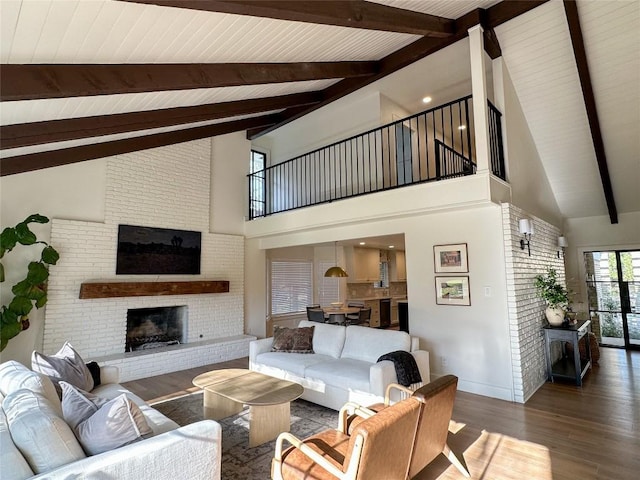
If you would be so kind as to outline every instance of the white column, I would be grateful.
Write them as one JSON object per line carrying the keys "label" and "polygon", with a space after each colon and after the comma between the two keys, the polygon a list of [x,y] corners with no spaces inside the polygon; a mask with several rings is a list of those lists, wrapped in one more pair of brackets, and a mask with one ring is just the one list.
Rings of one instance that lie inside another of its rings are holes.
{"label": "white column", "polygon": [[505,164],[505,173],[506,179],[509,179],[509,165],[507,127],[507,115],[505,95],[505,81],[506,69],[501,56],[492,61],[493,83],[494,106],[502,113],[501,124],[502,129],[501,136],[502,134],[503,149]]}
{"label": "white column", "polygon": [[468,30],[470,45],[470,55],[474,122],[476,153],[477,173],[490,172],[490,165],[488,123],[488,103],[485,72],[485,56],[484,49],[483,30],[480,25],[476,25]]}

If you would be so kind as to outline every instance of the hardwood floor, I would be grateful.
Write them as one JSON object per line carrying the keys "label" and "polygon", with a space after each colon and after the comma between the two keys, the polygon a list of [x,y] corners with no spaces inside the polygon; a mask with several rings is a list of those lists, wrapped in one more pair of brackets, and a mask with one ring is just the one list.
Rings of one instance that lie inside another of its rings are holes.
{"label": "hardwood floor", "polygon": [[[585,377],[582,388],[566,383],[545,383],[525,405],[498,400],[462,392],[457,393],[451,430],[457,432],[449,434],[449,446],[467,465],[474,479],[493,480],[587,480],[594,479],[629,480],[639,478],[640,468],[640,353],[602,347],[600,361]],[[246,368],[247,358],[224,363],[212,365],[126,383],[125,386],[151,403],[198,390],[191,383],[192,378],[201,373],[218,368]],[[419,474],[417,480],[433,480],[462,479],[461,474],[441,455]]]}

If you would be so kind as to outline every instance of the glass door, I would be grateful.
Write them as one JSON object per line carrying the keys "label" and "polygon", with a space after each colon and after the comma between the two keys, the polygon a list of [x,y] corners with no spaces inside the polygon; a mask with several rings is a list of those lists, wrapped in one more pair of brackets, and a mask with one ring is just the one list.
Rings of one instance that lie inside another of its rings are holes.
{"label": "glass door", "polygon": [[621,347],[629,349],[640,349],[640,251],[618,251],[585,252],[585,264],[587,276],[587,287],[589,307],[592,320],[592,328],[598,337],[601,345]]}

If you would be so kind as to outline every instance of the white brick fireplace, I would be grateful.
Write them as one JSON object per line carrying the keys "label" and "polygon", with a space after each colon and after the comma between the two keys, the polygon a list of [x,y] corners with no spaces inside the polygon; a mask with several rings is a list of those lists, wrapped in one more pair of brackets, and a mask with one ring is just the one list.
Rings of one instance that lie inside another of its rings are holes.
{"label": "white brick fireplace", "polygon": [[[94,360],[102,364],[118,365],[121,370],[121,380],[125,381],[242,357],[248,355],[248,342],[255,337],[244,335],[243,303],[244,299],[244,236],[209,233],[211,143],[209,139],[196,141],[108,158],[105,206],[105,219],[103,223],[61,219],[53,219],[51,225],[51,242],[60,253],[60,261],[50,271],[43,343],[44,353],[56,352],[65,340],[69,340],[87,361]],[[202,231],[201,275],[115,275],[118,224]],[[186,343],[146,351],[125,352],[127,309],[186,306]],[[187,281],[192,280],[229,280],[229,293],[79,299],[79,293],[82,282],[112,282]]]}

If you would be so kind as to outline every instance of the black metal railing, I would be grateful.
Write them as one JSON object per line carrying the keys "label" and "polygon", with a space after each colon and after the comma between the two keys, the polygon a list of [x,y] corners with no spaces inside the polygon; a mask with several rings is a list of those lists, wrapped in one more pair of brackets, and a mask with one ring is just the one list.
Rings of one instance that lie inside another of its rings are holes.
{"label": "black metal railing", "polygon": [[489,137],[491,172],[503,180],[506,180],[504,156],[502,135],[501,118],[502,115],[494,105],[489,100],[488,105],[489,109],[488,116]]}
{"label": "black metal railing", "polygon": [[457,177],[474,174],[476,171],[476,166],[472,161],[438,140],[436,140],[436,147],[435,151],[436,155],[436,177],[440,179],[452,178]]}
{"label": "black metal railing", "polygon": [[[475,173],[472,96],[462,98],[334,143],[248,175],[249,191],[250,219],[304,207],[425,182],[441,180]],[[500,125],[500,113],[491,105],[490,114],[490,136],[492,172],[504,179],[504,166]],[[499,155],[495,162],[502,174],[495,173],[493,154]]]}

